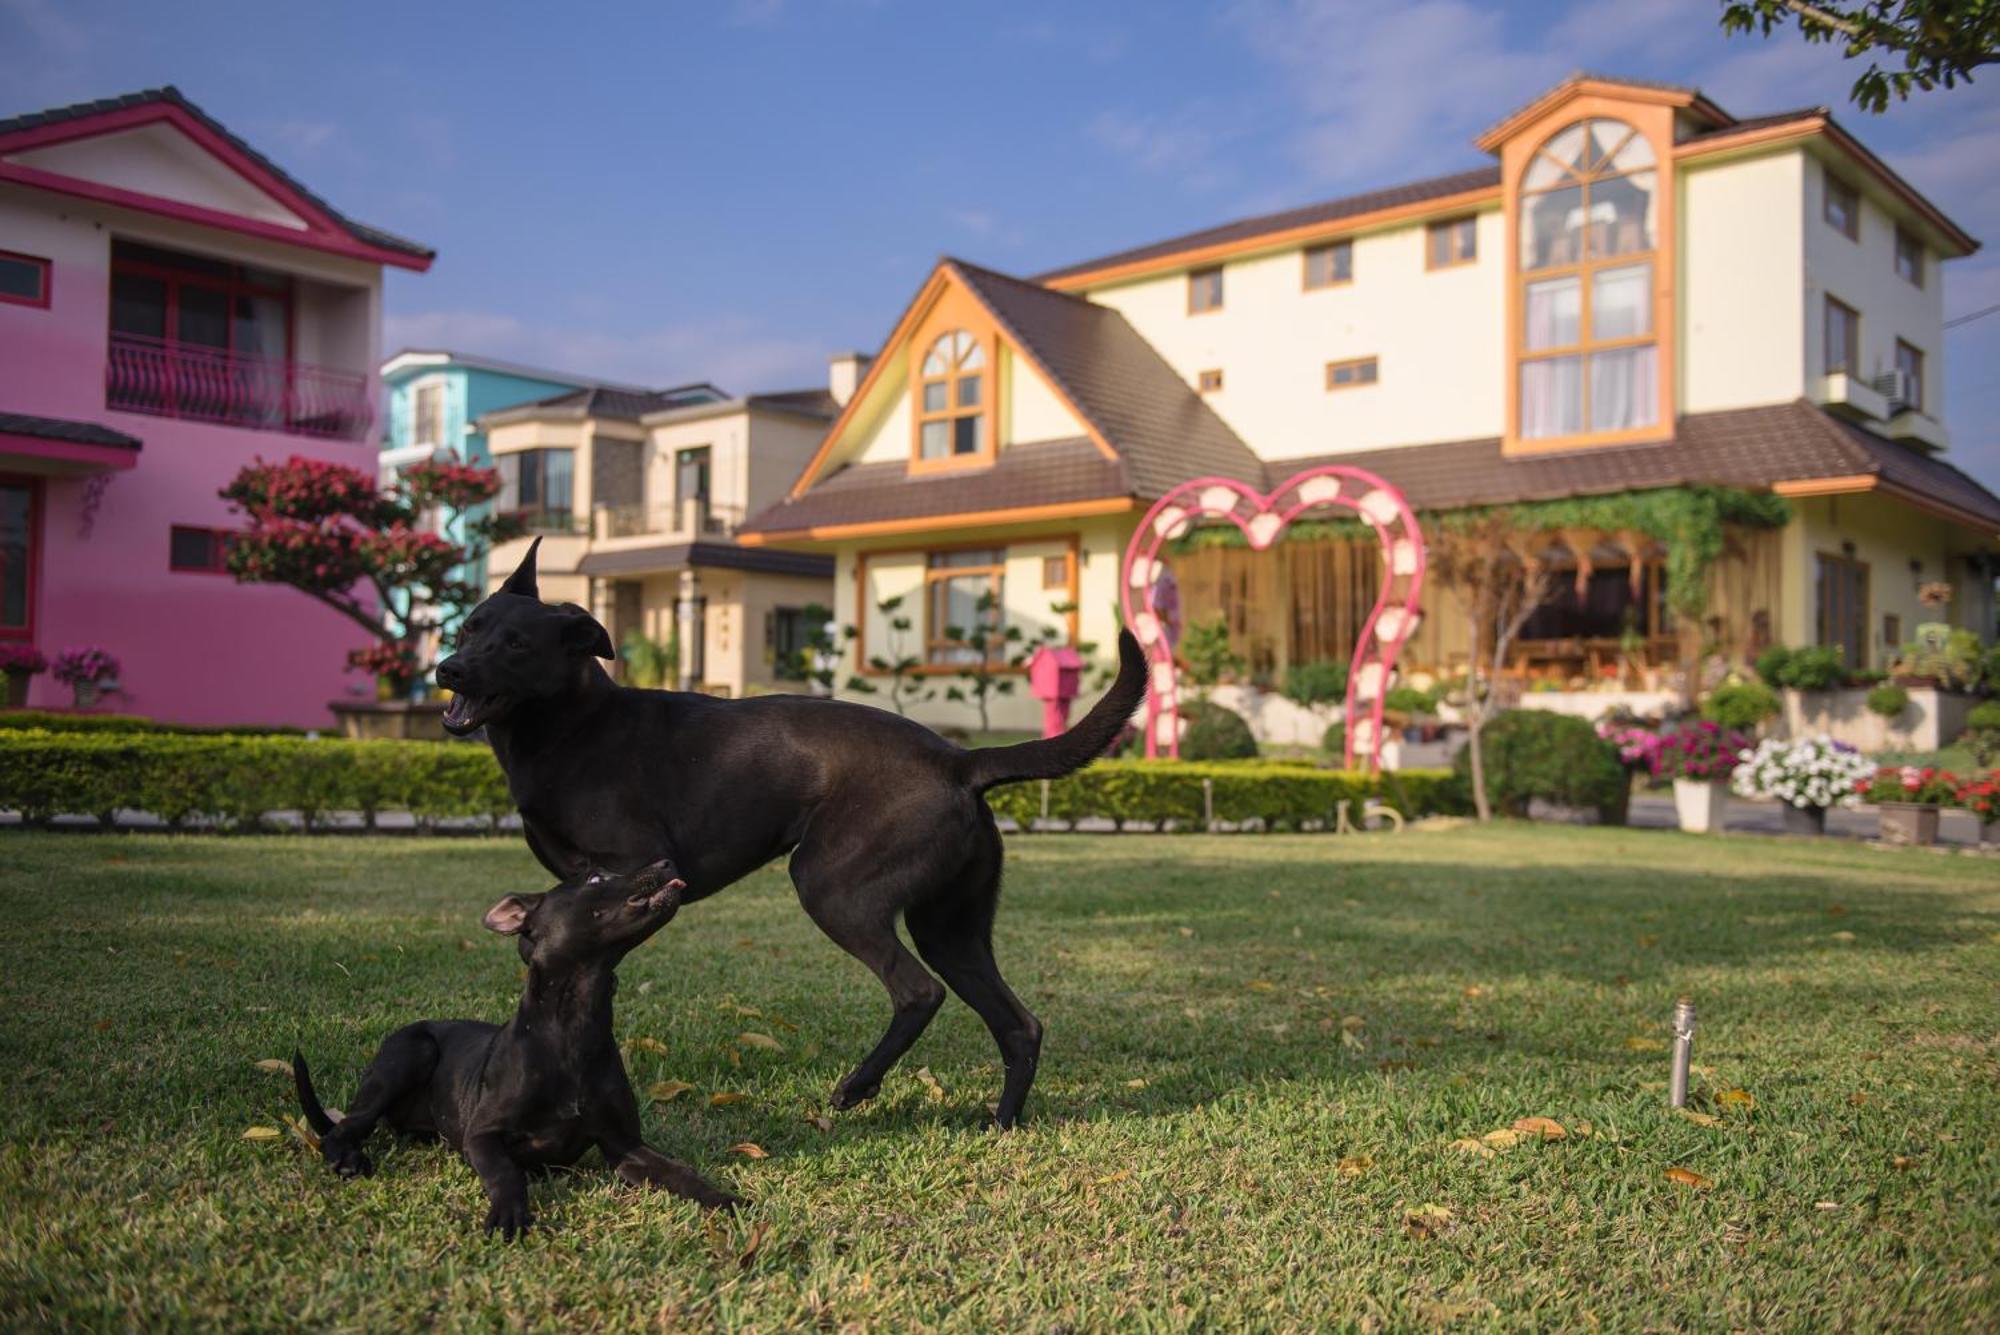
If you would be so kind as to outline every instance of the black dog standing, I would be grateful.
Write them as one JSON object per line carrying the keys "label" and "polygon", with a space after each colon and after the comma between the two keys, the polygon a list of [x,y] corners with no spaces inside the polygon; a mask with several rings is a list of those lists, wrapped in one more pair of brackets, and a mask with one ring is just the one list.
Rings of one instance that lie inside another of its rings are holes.
{"label": "black dog standing", "polygon": [[684,884],[664,861],[627,876],[609,876],[535,895],[508,895],[486,913],[486,927],[517,938],[529,973],[516,1014],[505,1026],[470,1020],[420,1021],[390,1034],[369,1066],[347,1114],[336,1124],[321,1107],[302,1055],[292,1058],[298,1097],[328,1163],[342,1176],[366,1176],[373,1168],[361,1147],[379,1121],[407,1134],[439,1137],[462,1152],[480,1178],[491,1204],[484,1228],[515,1238],[530,1226],[525,1168],[570,1165],[594,1144],[620,1180],[666,1190],[712,1208],[740,1203],[686,1166],[644,1145],[638,1107],[611,1030],[616,968],[623,956],[656,932],[677,913]]}
{"label": "black dog standing", "polygon": [[[1018,1119],[1035,1074],[1043,1027],[1001,977],[990,942],[1002,871],[1002,842],[983,793],[998,784],[1066,776],[1106,751],[1143,698],[1147,666],[1135,637],[1121,632],[1117,681],[1084,718],[1059,737],[982,750],[964,750],[912,720],[868,706],[786,694],[723,701],[698,694],[617,687],[595,660],[614,656],[607,632],[582,607],[541,603],[532,545],[518,569],[465,619],[456,653],[437,666],[438,683],[455,693],[444,723],[461,736],[484,726],[521,814],[531,851],[556,875],[569,878],[594,865],[623,871],[671,856],[689,882],[688,901],[708,896],[786,853],[800,903],[824,933],[874,971],[890,994],[895,1013],[882,1039],[833,1092],[834,1107],[848,1108],[875,1094],[883,1077],[925,1029],[945,997],[935,973],[986,1022],[1006,1067],[995,1120],[1006,1128]],[[901,944],[896,923],[902,916],[923,963]]]}

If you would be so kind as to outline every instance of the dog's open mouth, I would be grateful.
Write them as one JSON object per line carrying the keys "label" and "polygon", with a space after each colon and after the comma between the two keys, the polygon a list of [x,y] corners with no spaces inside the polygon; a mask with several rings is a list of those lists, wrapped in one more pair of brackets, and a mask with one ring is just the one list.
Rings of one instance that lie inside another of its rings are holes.
{"label": "dog's open mouth", "polygon": [[477,730],[486,720],[490,711],[487,705],[461,692],[453,694],[447,705],[442,721],[445,728],[456,735],[465,735]]}
{"label": "dog's open mouth", "polygon": [[685,882],[676,877],[654,891],[635,894],[628,899],[628,905],[650,913],[659,912],[676,903],[685,886]]}

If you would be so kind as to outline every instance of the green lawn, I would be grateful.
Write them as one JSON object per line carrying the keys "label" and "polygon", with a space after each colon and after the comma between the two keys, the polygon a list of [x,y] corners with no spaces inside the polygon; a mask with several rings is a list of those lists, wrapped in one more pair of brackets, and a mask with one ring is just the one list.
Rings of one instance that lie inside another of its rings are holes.
{"label": "green lawn", "polygon": [[[695,1087],[648,1112],[649,1138],[755,1199],[739,1217],[708,1221],[672,1198],[616,1192],[595,1162],[535,1186],[542,1231],[514,1249],[479,1236],[480,1190],[455,1155],[378,1136],[376,1177],[341,1183],[295,1142],[241,1139],[291,1111],[288,1081],[255,1065],[302,1045],[336,1106],[385,1031],[419,1016],[506,1016],[518,981],[513,946],[477,926],[492,899],[545,881],[514,841],[0,835],[0,1328],[220,1325],[388,1330],[415,1326],[1052,1329],[1360,1326],[1994,1329],[2000,1322],[2000,862],[1952,854],[1604,829],[1460,828],[1399,836],[1030,837],[1013,840],[1000,958],[1050,1033],[1027,1127],[1003,1137],[978,1126],[999,1075],[984,1029],[953,1002],[872,1105],[815,1126],[827,1089],[878,1034],[887,1006],[873,978],[816,934],[775,869],[688,911],[626,965],[620,1029],[664,1046],[634,1053],[635,1079]],[[1666,1020],[1678,991],[1698,998],[1703,1124],[1664,1108]],[[1485,1151],[1455,1145],[1534,1115],[1572,1134]]]}

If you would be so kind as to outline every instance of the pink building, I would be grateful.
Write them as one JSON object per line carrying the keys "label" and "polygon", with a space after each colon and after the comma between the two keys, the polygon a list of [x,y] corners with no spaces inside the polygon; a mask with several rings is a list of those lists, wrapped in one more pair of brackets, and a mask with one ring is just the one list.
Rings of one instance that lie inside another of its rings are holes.
{"label": "pink building", "polygon": [[[0,119],[0,640],[30,641],[50,657],[76,645],[105,648],[123,665],[110,708],[178,722],[329,725],[328,702],[368,686],[343,660],[367,638],[353,623],[290,588],[237,584],[221,567],[233,517],[216,493],[251,461],[302,455],[375,471],[382,267],[427,270],[433,251],[346,218],[169,87],[82,105]],[[61,706],[69,694],[47,674],[35,678],[30,705]]]}

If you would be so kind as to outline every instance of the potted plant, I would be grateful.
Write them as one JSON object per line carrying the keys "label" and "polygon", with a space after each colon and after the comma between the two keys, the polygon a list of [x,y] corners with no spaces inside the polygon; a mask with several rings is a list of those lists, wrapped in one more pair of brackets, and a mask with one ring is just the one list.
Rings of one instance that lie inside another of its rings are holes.
{"label": "potted plant", "polygon": [[1673,780],[1676,809],[1682,829],[1692,832],[1720,831],[1723,827],[1730,775],[1747,741],[1742,734],[1708,719],[1688,723],[1661,738],[1659,774]]}
{"label": "potted plant", "polygon": [[1979,843],[1986,845],[2000,844],[2000,769],[1993,769],[1984,775],[1963,780],[1957,785],[1954,797],[1956,805],[1972,813],[1978,824]]}
{"label": "potted plant", "polygon": [[1739,796],[1780,801],[1787,834],[1823,834],[1827,810],[1834,805],[1855,807],[1874,777],[1874,767],[1856,748],[1822,735],[1787,742],[1769,738],[1740,756],[1731,781],[1732,790]]}
{"label": "potted plant", "polygon": [[5,673],[5,698],[0,703],[0,707],[21,708],[26,706],[31,677],[47,670],[49,664],[45,656],[30,643],[0,644],[0,671]]}
{"label": "potted plant", "polygon": [[1866,796],[1880,807],[1880,837],[1884,842],[1920,846],[1935,844],[1941,804],[1955,800],[1957,783],[1954,775],[1931,767],[1889,766],[1878,770]]}
{"label": "potted plant", "polygon": [[91,646],[64,650],[55,660],[52,673],[56,680],[71,687],[76,709],[88,709],[94,707],[103,688],[116,686],[120,664],[103,648]]}

